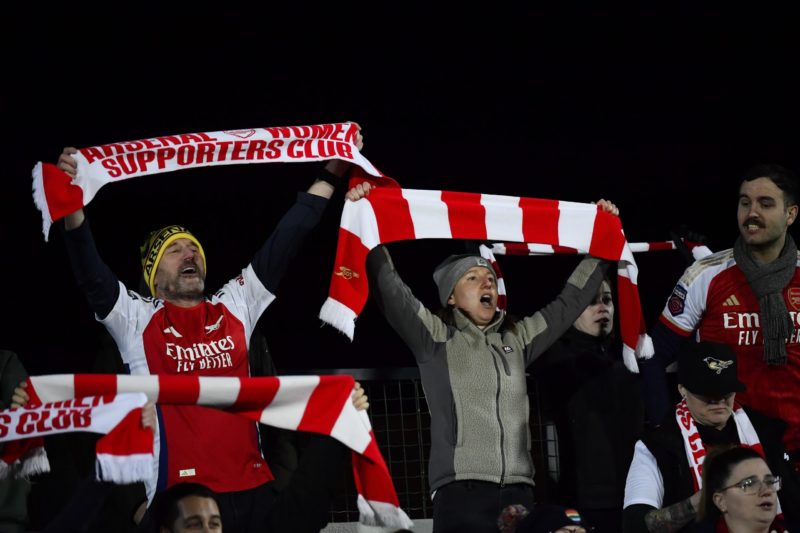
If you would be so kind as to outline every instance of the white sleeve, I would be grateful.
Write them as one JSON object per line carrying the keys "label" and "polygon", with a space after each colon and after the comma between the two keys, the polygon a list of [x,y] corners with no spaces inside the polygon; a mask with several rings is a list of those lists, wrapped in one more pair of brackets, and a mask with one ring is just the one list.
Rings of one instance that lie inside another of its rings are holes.
{"label": "white sleeve", "polygon": [[265,288],[253,269],[249,264],[240,275],[226,283],[212,298],[212,303],[221,302],[241,320],[245,328],[246,337],[249,347],[249,338],[260,316],[275,299],[275,295]]}
{"label": "white sleeve", "polygon": [[133,291],[128,291],[124,285],[120,282],[119,296],[110,313],[103,319],[98,319],[108,330],[115,342],[124,362],[129,366],[131,374],[149,374],[147,362],[142,347],[142,335],[145,328],[160,305],[161,301],[148,297],[144,297]]}
{"label": "white sleeve", "polygon": [[697,262],[688,268],[674,288],[661,315],[661,319],[674,329],[681,331],[688,335],[697,328],[707,308],[709,286],[714,278],[733,264],[730,251],[724,251]]}
{"label": "white sleeve", "polygon": [[641,440],[636,442],[635,451],[627,477],[624,496],[624,508],[637,504],[645,504],[658,509],[662,507],[664,495],[663,479],[655,458]]}

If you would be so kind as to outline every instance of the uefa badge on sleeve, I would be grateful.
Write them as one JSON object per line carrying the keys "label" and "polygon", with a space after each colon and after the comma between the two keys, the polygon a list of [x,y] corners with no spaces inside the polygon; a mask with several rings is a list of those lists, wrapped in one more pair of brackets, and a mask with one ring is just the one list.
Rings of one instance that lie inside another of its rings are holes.
{"label": "uefa badge on sleeve", "polygon": [[672,316],[677,316],[683,313],[685,305],[685,301],[687,293],[686,289],[679,285],[677,285],[674,289],[668,301],[667,307]]}

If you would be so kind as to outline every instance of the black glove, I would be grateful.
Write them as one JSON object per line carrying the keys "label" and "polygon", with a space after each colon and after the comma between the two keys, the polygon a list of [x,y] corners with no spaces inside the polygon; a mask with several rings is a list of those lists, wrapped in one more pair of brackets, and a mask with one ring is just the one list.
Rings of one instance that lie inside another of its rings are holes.
{"label": "black glove", "polygon": [[691,242],[697,244],[706,244],[706,236],[690,229],[684,223],[676,230],[670,230],[670,236],[676,247],[680,251],[689,266],[696,261],[691,250],[685,243],[685,241]]}

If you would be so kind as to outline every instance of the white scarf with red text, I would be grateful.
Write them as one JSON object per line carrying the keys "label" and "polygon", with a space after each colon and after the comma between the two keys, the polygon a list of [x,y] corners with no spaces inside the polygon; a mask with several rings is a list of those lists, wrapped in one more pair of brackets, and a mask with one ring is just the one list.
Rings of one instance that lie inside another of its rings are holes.
{"label": "white scarf with red text", "polygon": [[[676,418],[683,438],[684,446],[692,475],[692,479],[695,491],[702,489],[702,467],[707,453],[698,430],[685,399],[676,405]],[[763,457],[764,452],[758,436],[747,415],[739,404],[734,404],[732,417],[737,429],[739,440],[742,445],[753,448]]]}
{"label": "white scarf with red text", "polygon": [[377,245],[394,241],[430,238],[511,241],[569,247],[585,251],[599,258],[618,261],[618,287],[623,358],[627,368],[637,373],[636,356],[648,357],[653,355],[652,342],[646,332],[637,287],[638,269],[624,235],[619,218],[604,212],[595,205],[541,199],[446,191],[402,189],[396,186],[386,186],[373,189],[369,196],[355,202],[345,202],[340,224],[336,259],[328,297],[320,312],[320,318],[353,339],[355,320],[365,305],[369,291],[365,268],[367,253]]}
{"label": "white scarf with red text", "polygon": [[368,525],[408,528],[414,525],[400,506],[390,474],[378,447],[366,412],[356,410],[351,399],[354,383],[352,376],[297,376],[249,378],[178,376],[77,375],[32,376],[28,381],[29,405],[43,407],[15,409],[0,411],[0,426],[5,433],[0,442],[68,431],[90,431],[107,434],[98,443],[98,478],[118,483],[130,483],[152,477],[153,430],[141,428],[141,407],[148,399],[160,404],[216,407],[249,419],[280,428],[329,435],[353,450],[352,461],[361,522]]}
{"label": "white scarf with red text", "polygon": [[360,153],[355,144],[359,125],[350,122],[307,126],[269,127],[162,136],[132,141],[114,143],[79,149],[73,156],[77,162],[76,178],[72,178],[52,164],[38,162],[33,170],[33,200],[42,214],[44,236],[47,241],[50,225],[55,221],[89,204],[100,188],[107,184],[141,176],[207,166],[277,162],[303,162],[339,159],[353,163],[371,175],[378,177],[382,174]]}

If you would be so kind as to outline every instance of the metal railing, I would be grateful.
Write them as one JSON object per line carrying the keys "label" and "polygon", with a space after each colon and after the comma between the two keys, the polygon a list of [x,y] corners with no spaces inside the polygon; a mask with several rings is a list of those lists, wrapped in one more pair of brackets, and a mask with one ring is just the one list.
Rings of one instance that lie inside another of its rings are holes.
{"label": "metal railing", "polygon": [[[427,479],[427,471],[430,446],[430,415],[417,367],[408,368],[362,369],[318,369],[295,372],[287,371],[282,374],[344,374],[351,375],[362,384],[369,398],[369,413],[376,439],[392,476],[401,506],[412,519],[432,518],[433,511]],[[543,420],[539,408],[539,394],[534,381],[529,379],[528,383],[531,408],[530,424],[532,440],[532,453],[536,470],[536,493],[538,499],[546,499],[551,477],[557,479],[558,473],[558,457],[554,428]],[[333,507],[331,522],[349,522],[359,520],[352,472],[348,471],[343,476]]]}

